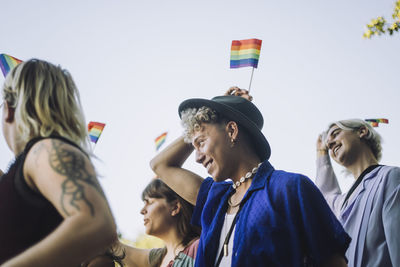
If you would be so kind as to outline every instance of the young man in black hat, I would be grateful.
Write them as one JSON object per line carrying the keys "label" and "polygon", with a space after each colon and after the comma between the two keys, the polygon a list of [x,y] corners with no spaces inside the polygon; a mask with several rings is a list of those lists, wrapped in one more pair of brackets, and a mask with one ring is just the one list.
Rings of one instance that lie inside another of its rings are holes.
{"label": "young man in black hat", "polygon": [[[153,169],[170,187],[184,198],[196,206],[191,222],[202,227],[202,231],[195,266],[347,266],[344,257],[350,239],[332,213],[319,191],[306,176],[274,170],[268,160],[271,153],[269,144],[261,131],[263,124],[263,118],[257,107],[249,101],[251,98],[246,91],[235,87],[228,90],[228,95],[215,97],[211,100],[201,99],[188,99],[179,106],[179,111],[185,131],[184,137],[179,138],[153,159],[151,165]],[[182,168],[184,162],[195,149],[196,161],[204,166],[211,177],[204,179],[190,171]]]}

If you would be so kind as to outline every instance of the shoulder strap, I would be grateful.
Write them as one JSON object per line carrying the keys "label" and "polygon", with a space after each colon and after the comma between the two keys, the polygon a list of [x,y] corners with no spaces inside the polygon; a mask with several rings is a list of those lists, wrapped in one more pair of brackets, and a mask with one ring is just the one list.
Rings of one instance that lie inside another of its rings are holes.
{"label": "shoulder strap", "polygon": [[343,209],[346,203],[350,197],[351,195],[355,190],[361,182],[366,175],[373,170],[378,167],[383,165],[371,165],[361,173],[359,177],[358,177],[356,181],[351,187],[345,197],[344,201],[343,201],[341,209]]}
{"label": "shoulder strap", "polygon": [[56,135],[52,136],[46,137],[36,137],[30,140],[26,145],[24,150],[25,156],[33,146],[35,144],[40,141],[44,139],[57,139],[65,142],[77,148],[86,154],[79,145],[68,139],[64,137]]}
{"label": "shoulder strap", "polygon": [[26,145],[23,152],[17,157],[16,162],[17,166],[16,175],[14,182],[17,191],[24,200],[37,207],[41,207],[45,205],[48,201],[40,194],[29,187],[25,180],[23,172],[23,168],[26,156],[32,147],[38,142],[44,139],[58,139],[63,141],[79,149],[86,155],[86,154],[78,145],[71,141],[66,138],[59,136],[52,136],[48,137],[36,137],[30,140]]}
{"label": "shoulder strap", "polygon": [[[232,234],[233,230],[238,218],[238,216],[244,205],[250,197],[251,195],[254,191],[249,191],[246,197],[247,198],[242,199],[239,209],[235,216],[228,232],[217,260],[215,264],[215,267],[217,267],[221,264],[220,263],[222,260],[223,255],[228,253],[228,246],[230,238]],[[270,181],[271,175],[269,175],[266,182],[268,187]],[[235,193],[236,189],[231,192],[231,195]],[[229,199],[230,195],[228,198]]]}
{"label": "shoulder strap", "polygon": [[[247,196],[246,199],[243,199],[240,205],[239,209],[234,218],[229,230],[227,234],[221,250],[219,254],[218,258],[216,262],[215,267],[218,267],[220,264],[222,260],[223,255],[226,255],[227,257],[228,250],[227,252],[228,248],[229,241],[233,231],[235,225],[237,220],[237,217],[248,198]],[[235,192],[235,190],[231,191],[234,192]],[[250,195],[249,193],[248,196]]]}

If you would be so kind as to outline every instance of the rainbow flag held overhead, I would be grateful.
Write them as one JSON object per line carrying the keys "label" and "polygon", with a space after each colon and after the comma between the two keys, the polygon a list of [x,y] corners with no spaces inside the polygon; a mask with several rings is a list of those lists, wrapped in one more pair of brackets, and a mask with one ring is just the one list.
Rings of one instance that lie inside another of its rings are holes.
{"label": "rainbow flag held overhead", "polygon": [[165,132],[163,133],[155,139],[156,151],[160,150],[159,149],[166,140],[167,132]]}
{"label": "rainbow flag held overhead", "polygon": [[91,121],[90,123],[89,121],[88,128],[89,135],[91,142],[92,142],[96,144],[106,124],[98,122],[95,122]]}
{"label": "rainbow flag held overhead", "polygon": [[13,57],[6,54],[0,54],[0,67],[3,73],[4,77],[6,77],[6,76],[10,70],[23,61]]}
{"label": "rainbow flag held overhead", "polygon": [[370,123],[372,127],[379,127],[379,123],[383,123],[388,124],[389,122],[389,120],[384,118],[379,118],[381,119],[365,119],[365,121]]}
{"label": "rainbow flag held overhead", "polygon": [[245,40],[232,40],[231,51],[230,64],[230,68],[238,68],[250,66],[254,68],[258,68],[258,63],[262,41],[258,39],[249,39]]}

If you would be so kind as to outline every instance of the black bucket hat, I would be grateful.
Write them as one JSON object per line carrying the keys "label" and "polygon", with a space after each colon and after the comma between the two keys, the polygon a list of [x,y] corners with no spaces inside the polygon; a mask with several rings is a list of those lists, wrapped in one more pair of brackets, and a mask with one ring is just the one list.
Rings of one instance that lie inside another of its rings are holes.
{"label": "black bucket hat", "polygon": [[253,103],[242,97],[238,96],[229,95],[227,96],[219,96],[215,97],[210,100],[206,99],[195,98],[186,100],[181,103],[178,109],[179,115],[181,118],[181,112],[189,108],[198,108],[205,106],[217,111],[220,116],[236,122],[246,130],[251,137],[255,149],[258,155],[263,161],[270,158],[271,150],[268,142],[261,131],[263,126],[263,117],[261,113]]}

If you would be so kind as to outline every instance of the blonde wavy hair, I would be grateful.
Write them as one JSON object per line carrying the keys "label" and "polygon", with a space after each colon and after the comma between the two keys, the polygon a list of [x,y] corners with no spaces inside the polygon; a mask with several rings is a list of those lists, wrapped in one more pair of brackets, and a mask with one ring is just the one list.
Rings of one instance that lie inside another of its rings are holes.
{"label": "blonde wavy hair", "polygon": [[9,107],[14,108],[15,112],[15,121],[18,133],[19,142],[25,144],[31,139],[35,137],[48,137],[54,135],[65,137],[78,145],[85,151],[89,152],[89,146],[87,128],[82,110],[79,93],[73,79],[68,71],[43,60],[36,59],[32,59],[21,63],[14,68],[7,76],[3,88],[3,99],[8,102]]}
{"label": "blonde wavy hair", "polygon": [[382,138],[369,123],[363,120],[359,119],[348,119],[346,120],[342,120],[331,123],[328,128],[323,137],[326,144],[327,140],[327,134],[330,129],[335,125],[344,130],[352,131],[356,131],[363,127],[368,128],[368,133],[363,139],[371,150],[373,154],[378,162],[382,159],[382,148],[381,144],[382,142]]}
{"label": "blonde wavy hair", "polygon": [[191,139],[195,131],[200,130],[202,123],[219,123],[219,118],[216,111],[208,107],[204,106],[199,108],[190,108],[186,109],[181,112],[181,124],[184,129],[183,135],[185,143],[191,143]]}

